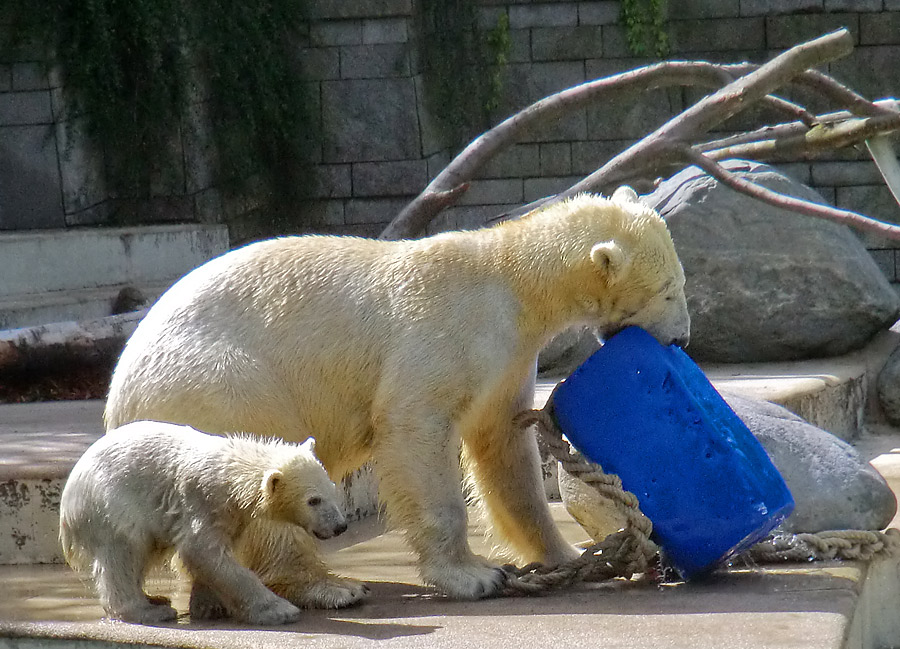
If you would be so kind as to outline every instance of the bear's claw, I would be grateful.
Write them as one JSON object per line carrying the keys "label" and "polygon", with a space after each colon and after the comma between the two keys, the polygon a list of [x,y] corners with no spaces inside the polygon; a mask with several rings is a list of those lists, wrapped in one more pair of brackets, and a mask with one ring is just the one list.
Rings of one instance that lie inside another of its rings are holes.
{"label": "bear's claw", "polygon": [[507,583],[508,576],[500,567],[492,565],[484,559],[470,563],[444,564],[438,568],[422,569],[422,576],[425,581],[435,586],[451,597],[459,599],[472,600],[481,599],[495,596],[499,594]]}
{"label": "bear's claw", "polygon": [[290,599],[299,605],[306,608],[314,608],[331,609],[344,608],[358,604],[369,595],[370,590],[366,584],[352,579],[333,577],[329,577],[310,586],[300,593]]}

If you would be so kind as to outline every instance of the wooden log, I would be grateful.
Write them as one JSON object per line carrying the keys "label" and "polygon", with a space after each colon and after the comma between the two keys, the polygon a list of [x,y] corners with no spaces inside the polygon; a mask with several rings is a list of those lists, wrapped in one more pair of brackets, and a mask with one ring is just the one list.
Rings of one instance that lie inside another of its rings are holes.
{"label": "wooden log", "polygon": [[0,378],[4,373],[39,372],[51,370],[67,364],[95,364],[109,362],[115,359],[149,309],[140,310],[81,322],[64,322],[0,331]]}

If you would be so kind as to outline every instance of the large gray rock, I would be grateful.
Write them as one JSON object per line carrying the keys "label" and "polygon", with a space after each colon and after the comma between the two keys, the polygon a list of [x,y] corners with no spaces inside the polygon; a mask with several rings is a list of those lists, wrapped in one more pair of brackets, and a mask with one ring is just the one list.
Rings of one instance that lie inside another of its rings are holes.
{"label": "large gray rock", "polygon": [[896,513],[897,505],[895,496],[884,478],[849,445],[828,432],[811,425],[784,408],[771,403],[752,400],[729,394],[722,395],[761,443],[786,482],[795,500],[795,509],[782,526],[787,531],[796,533],[840,529],[879,530],[885,528]]}
{"label": "large gray rock", "polygon": [[[687,351],[697,360],[720,362],[780,361],[839,355],[862,347],[874,334],[897,321],[900,299],[857,237],[845,226],[779,209],[733,191],[693,166],[662,182],[644,201],[656,208],[667,221],[687,277],[686,291],[692,322],[691,343]],[[767,165],[733,159],[723,164],[739,176],[779,192],[819,203],[826,202],[815,191],[789,179]]]}
{"label": "large gray rock", "polygon": [[[782,525],[784,531],[794,533],[841,529],[882,530],[889,524],[897,509],[896,499],[885,479],[850,446],[833,435],[809,424],[786,409],[771,403],[747,399],[731,394],[722,395],[761,443],[786,482],[795,501],[795,509]],[[621,528],[625,522],[624,517],[611,503],[589,487],[560,468],[559,477],[560,493],[568,511],[594,539],[601,539]]]}
{"label": "large gray rock", "polygon": [[895,426],[900,426],[900,346],[890,355],[879,373],[876,384],[878,398],[884,414],[888,421]]}

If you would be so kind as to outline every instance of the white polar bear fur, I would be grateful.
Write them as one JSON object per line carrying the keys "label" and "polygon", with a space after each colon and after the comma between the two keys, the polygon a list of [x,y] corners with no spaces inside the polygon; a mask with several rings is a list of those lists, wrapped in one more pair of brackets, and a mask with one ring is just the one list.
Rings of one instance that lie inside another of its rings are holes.
{"label": "white polar bear fur", "polygon": [[[686,342],[689,329],[683,272],[664,221],[628,188],[622,188],[610,199],[584,194],[510,222],[478,231],[445,233],[418,240],[390,242],[349,237],[306,236],[282,238],[251,244],[207,263],[178,282],[153,307],[126,346],[113,376],[105,416],[110,428],[141,417],[183,422],[214,432],[238,429],[290,439],[315,430],[318,456],[334,480],[372,460],[378,477],[380,495],[393,522],[404,529],[418,557],[422,578],[456,597],[471,598],[497,593],[505,579],[495,566],[471,553],[466,538],[466,510],[460,486],[459,447],[495,530],[522,559],[555,564],[577,555],[555,528],[544,497],[535,437],[512,426],[515,413],[532,406],[535,358],[548,339],[573,324],[590,324],[607,336],[628,325],[642,326],[663,343]],[[290,580],[290,566],[273,567],[273,579]],[[249,554],[272,553],[262,541]]]}
{"label": "white polar bear fur", "polygon": [[[151,421],[140,421],[113,430],[93,444],[74,466],[62,493],[60,511],[60,539],[66,561],[78,569],[92,568],[106,614],[127,621],[151,623],[175,618],[176,612],[163,598],[149,598],[141,589],[146,568],[174,551],[194,580],[194,589],[231,614],[253,624],[278,624],[297,620],[300,609],[267,589],[257,576],[234,560],[231,549],[251,519],[262,518],[290,523],[320,538],[329,538],[347,529],[334,486],[315,456],[312,437],[302,445],[239,436],[223,437],[204,434],[190,427]],[[191,608],[194,615],[197,597],[192,594]]]}

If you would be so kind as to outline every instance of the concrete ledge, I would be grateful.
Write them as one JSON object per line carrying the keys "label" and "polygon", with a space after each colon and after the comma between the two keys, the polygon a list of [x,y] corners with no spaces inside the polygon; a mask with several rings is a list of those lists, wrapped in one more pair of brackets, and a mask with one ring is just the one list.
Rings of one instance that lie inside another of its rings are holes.
{"label": "concrete ledge", "polygon": [[148,290],[148,297],[154,298],[183,275],[206,261],[227,251],[229,246],[227,226],[222,225],[179,224],[125,228],[93,228],[0,233],[0,330],[60,321],[107,316],[110,311],[103,306],[126,284]]}
{"label": "concrete ledge", "polygon": [[[360,607],[336,611],[311,610],[295,625],[261,630],[231,623],[195,624],[185,619],[167,626],[151,627],[101,621],[102,613],[88,585],[63,566],[0,568],[0,586],[5,591],[0,607],[0,648],[18,649],[59,646],[98,646],[103,642],[203,649],[210,648],[371,647],[375,640],[382,647],[480,647],[522,639],[534,647],[640,647],[708,649],[726,647],[797,649],[871,648],[845,644],[868,568],[859,562],[726,570],[701,582],[662,585],[618,580],[609,584],[583,585],[537,598],[502,598],[472,602],[452,601],[421,585],[416,575],[413,559],[398,533],[385,533],[374,519],[352,525],[350,531],[326,547],[329,562],[339,574],[369,581],[373,596]],[[166,574],[155,579],[150,592],[174,595],[173,604],[181,611],[186,609],[187,587],[181,580]],[[576,543],[585,535],[557,504],[553,512],[567,538]],[[469,535],[476,551],[489,552],[489,546],[473,526]]]}

